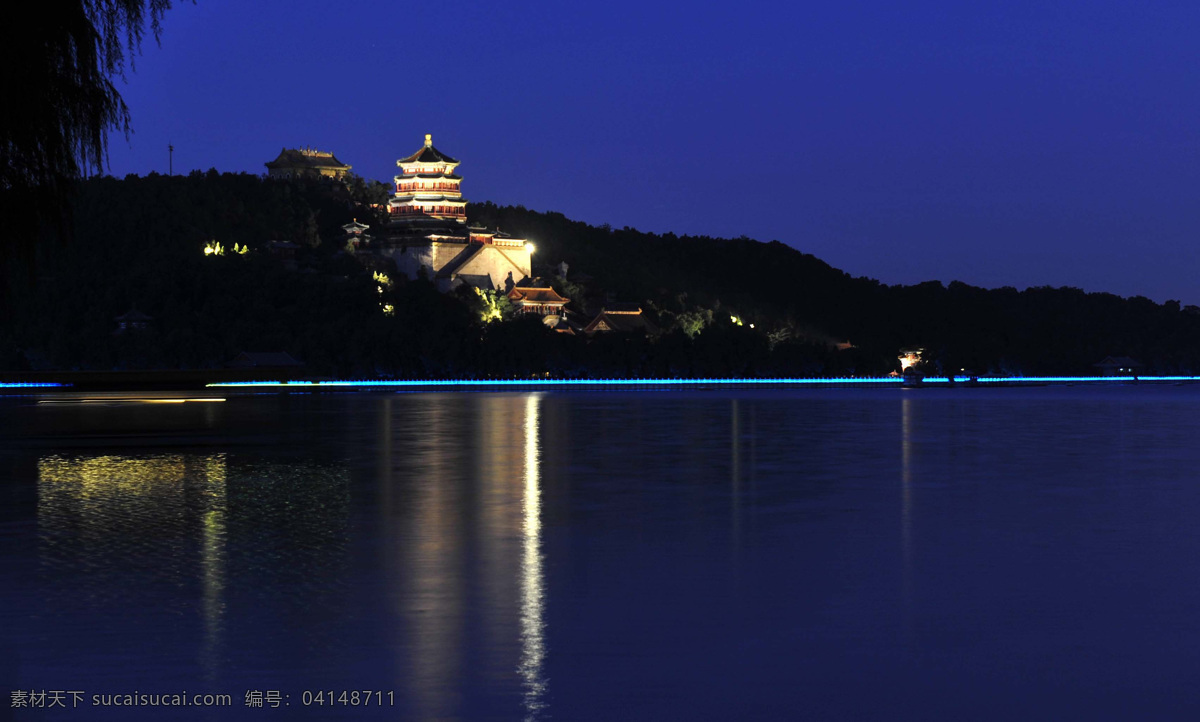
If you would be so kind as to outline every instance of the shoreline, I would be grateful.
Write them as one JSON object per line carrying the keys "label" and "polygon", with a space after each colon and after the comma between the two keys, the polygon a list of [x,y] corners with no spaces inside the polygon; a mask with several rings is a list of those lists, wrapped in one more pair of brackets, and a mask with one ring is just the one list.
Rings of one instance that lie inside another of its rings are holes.
{"label": "shoreline", "polygon": [[1200,376],[969,376],[885,377],[651,378],[626,378],[570,379],[556,378],[526,379],[301,379],[258,377],[245,373],[217,375],[218,381],[208,372],[70,372],[62,374],[39,373],[36,380],[23,373],[0,377],[0,393],[107,392],[136,392],[206,390],[271,389],[281,391],[303,391],[404,388],[418,390],[542,388],[665,388],[836,387],[985,388],[1090,385],[1178,385],[1200,383]]}

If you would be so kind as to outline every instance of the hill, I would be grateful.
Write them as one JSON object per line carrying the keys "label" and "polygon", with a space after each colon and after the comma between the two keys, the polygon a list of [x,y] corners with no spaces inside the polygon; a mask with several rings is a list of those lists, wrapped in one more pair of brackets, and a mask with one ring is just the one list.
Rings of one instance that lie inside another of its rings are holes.
{"label": "hill", "polygon": [[[1200,309],[1069,288],[983,289],[959,283],[892,286],[847,274],[782,243],[655,234],[587,225],[557,213],[483,204],[468,205],[469,219],[536,241],[535,273],[550,279],[582,318],[613,301],[639,302],[664,333],[656,338],[601,335],[592,340],[550,333],[532,318],[485,323],[484,300],[471,292],[439,295],[428,282],[393,277],[385,288],[343,246],[341,226],[355,218],[378,228],[387,187],[356,179],[348,185],[317,181],[283,182],[212,171],[181,176],[98,178],[82,183],[74,207],[75,240],[68,246],[40,246],[37,277],[20,285],[13,315],[0,329],[0,369],[214,369],[243,351],[288,351],[319,376],[458,376],[551,374],[588,375],[878,374],[894,370],[899,348],[922,345],[943,370],[971,369],[981,373],[1091,373],[1091,364],[1108,355],[1131,355],[1147,364],[1147,372],[1200,372]],[[154,318],[146,332],[117,334],[114,318],[134,308]],[[272,239],[298,245],[294,266],[268,252]],[[204,246],[213,242],[248,249],[247,254],[205,255]],[[564,278],[556,272],[563,261],[570,268]]]}
{"label": "hill", "polygon": [[1128,355],[1142,360],[1150,370],[1166,373],[1200,372],[1200,308],[1169,301],[1161,305],[1143,297],[1123,298],[1107,293],[1088,293],[1076,288],[984,289],[957,282],[889,286],[869,278],[854,278],[814,257],[778,242],[655,234],[590,226],[557,214],[484,204],[468,208],[471,216],[538,241],[539,255],[549,266],[561,259],[606,283],[624,299],[647,300],[660,309],[684,313],[689,307],[728,311],[777,336],[818,344],[847,339],[858,348],[834,367],[876,373],[894,369],[897,349],[923,345],[931,359],[948,372],[965,368],[980,372],[1026,374],[1091,374],[1093,364],[1108,355]]}

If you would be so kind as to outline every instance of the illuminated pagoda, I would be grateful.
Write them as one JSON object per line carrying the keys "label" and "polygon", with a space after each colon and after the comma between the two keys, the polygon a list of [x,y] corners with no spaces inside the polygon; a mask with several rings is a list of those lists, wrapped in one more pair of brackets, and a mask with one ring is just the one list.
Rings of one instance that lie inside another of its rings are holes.
{"label": "illuminated pagoda", "polygon": [[395,177],[395,196],[389,203],[389,214],[393,226],[419,229],[446,230],[452,235],[460,235],[455,231],[466,223],[465,204],[460,188],[462,178],[453,172],[460,162],[433,147],[431,134],[426,134],[424,147],[406,158],[396,161],[401,173]]}
{"label": "illuminated pagoda", "polygon": [[482,290],[511,290],[517,283],[530,275],[532,247],[525,239],[515,238],[501,232],[467,226],[465,209],[466,203],[460,188],[462,178],[454,172],[460,162],[435,148],[430,134],[426,134],[424,145],[413,154],[396,162],[401,171],[395,177],[395,195],[388,203],[389,219],[387,237],[376,246],[376,252],[394,261],[398,271],[413,279],[423,272],[444,292],[465,283]]}

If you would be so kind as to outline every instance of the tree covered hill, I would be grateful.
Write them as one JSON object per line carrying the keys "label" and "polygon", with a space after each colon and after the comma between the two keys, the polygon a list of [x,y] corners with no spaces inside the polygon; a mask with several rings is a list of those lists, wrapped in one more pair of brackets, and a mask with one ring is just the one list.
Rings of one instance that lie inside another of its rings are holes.
{"label": "tree covered hill", "polygon": [[[270,181],[257,176],[210,172],[178,176],[95,178],[82,184],[74,204],[75,239],[68,245],[40,243],[39,278],[25,280],[12,317],[0,327],[0,369],[214,368],[245,350],[288,350],[316,374],[405,376],[565,374],[620,375],[887,373],[901,347],[922,346],[942,369],[1004,373],[1091,373],[1091,364],[1108,355],[1132,355],[1157,372],[1200,372],[1200,309],[1069,288],[983,289],[959,283],[894,286],[851,276],[782,243],[655,234],[587,225],[561,215],[486,203],[467,206],[469,219],[535,242],[535,270],[573,300],[570,307],[582,320],[614,301],[640,303],[663,333],[655,338],[602,336],[590,339],[552,334],[532,318],[485,322],[496,302],[469,292],[441,295],[428,283],[391,276],[384,285],[344,247],[341,226],[356,218],[380,232],[388,187],[354,178],[348,185],[324,181]],[[134,307],[154,318],[144,334],[116,334],[114,319]],[[298,245],[296,264],[285,263],[267,251],[272,239]],[[204,246],[216,242],[227,250],[224,256],[205,255]],[[556,271],[564,260],[570,266],[565,278]]]}
{"label": "tree covered hill", "polygon": [[1164,373],[1200,372],[1200,308],[1169,301],[1161,305],[1143,297],[1123,298],[1107,293],[1087,293],[1077,288],[984,289],[957,282],[888,286],[872,279],[854,277],[777,241],[649,234],[627,228],[618,230],[572,221],[560,214],[484,204],[469,207],[470,216],[537,240],[540,258],[551,264],[559,260],[604,282],[626,300],[647,300],[664,311],[685,312],[688,305],[723,310],[755,323],[762,330],[815,343],[846,340],[859,347],[834,366],[877,374],[894,369],[896,352],[902,347],[921,346],[947,371],[966,369],[984,373],[1094,373],[1091,365],[1108,355],[1129,355]]}

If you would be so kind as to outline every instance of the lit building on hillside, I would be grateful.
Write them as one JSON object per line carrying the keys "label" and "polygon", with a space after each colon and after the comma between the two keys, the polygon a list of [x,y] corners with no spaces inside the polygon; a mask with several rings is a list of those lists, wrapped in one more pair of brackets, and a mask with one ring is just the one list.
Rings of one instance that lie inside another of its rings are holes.
{"label": "lit building on hillside", "polygon": [[372,237],[369,232],[369,226],[358,222],[356,218],[350,223],[342,226],[347,247],[357,251],[369,247]]}
{"label": "lit building on hillside", "polygon": [[571,301],[557,293],[550,284],[539,278],[532,279],[527,278],[516,284],[506,295],[518,313],[539,315],[543,317],[543,321],[546,326],[560,332],[573,333],[581,328],[567,319],[565,305]]}
{"label": "lit building on hillside", "polygon": [[466,200],[462,197],[460,186],[462,178],[454,173],[459,161],[444,154],[433,147],[431,135],[426,133],[424,147],[406,158],[396,161],[401,170],[395,178],[395,195],[389,204],[389,213],[394,225],[418,228],[427,227],[433,229],[445,227],[447,221],[465,225],[465,210]]}
{"label": "lit building on hillside", "polygon": [[911,348],[907,349],[902,349],[898,358],[900,362],[902,373],[907,372],[922,361],[922,355],[926,349],[920,348]]}
{"label": "lit building on hillside", "polygon": [[460,162],[435,148],[430,134],[426,134],[424,146],[411,155],[396,162],[401,171],[394,177],[395,193],[388,206],[389,222],[387,237],[375,243],[375,252],[394,261],[398,271],[415,280],[422,272],[444,291],[466,284],[485,290],[508,291],[531,274],[532,245],[524,239],[514,238],[500,232],[467,226],[464,200],[460,187],[462,178],[454,172]]}
{"label": "lit building on hillside", "polygon": [[325,177],[342,180],[352,167],[342,163],[332,153],[309,148],[299,149],[290,149],[284,148],[275,160],[265,163],[270,179],[288,179],[308,177]]}
{"label": "lit building on hillside", "polygon": [[554,316],[561,315],[565,306],[570,300],[560,295],[546,282],[539,278],[533,279],[527,278],[516,284],[507,294],[510,301],[519,313],[533,313],[545,316]]}
{"label": "lit building on hillside", "polygon": [[657,335],[659,331],[655,325],[648,319],[638,304],[618,303],[605,306],[596,317],[583,328],[583,333],[590,336],[598,332],[639,333],[650,335]]}

